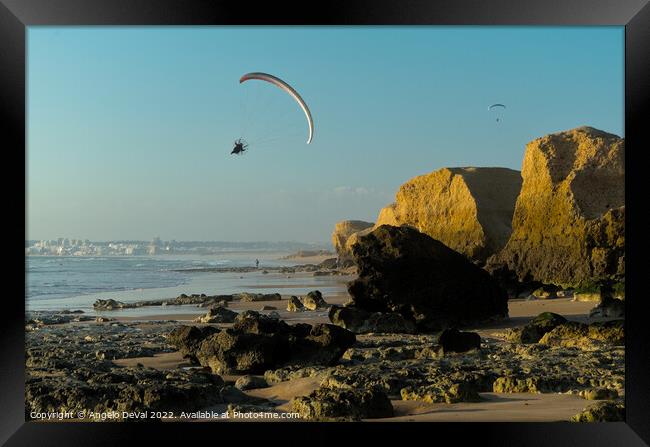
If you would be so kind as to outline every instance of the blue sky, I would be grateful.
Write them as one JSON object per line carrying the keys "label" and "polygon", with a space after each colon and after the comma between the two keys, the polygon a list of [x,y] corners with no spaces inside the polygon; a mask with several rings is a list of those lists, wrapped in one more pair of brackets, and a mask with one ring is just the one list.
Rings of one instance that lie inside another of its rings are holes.
{"label": "blue sky", "polygon": [[[416,175],[451,166],[499,166],[520,169],[526,142],[546,134],[586,124],[624,137],[624,27],[257,27],[29,27],[28,32],[28,100],[27,197],[27,238],[151,239],[250,241],[254,240],[327,242],[335,222],[345,219],[374,220],[380,208],[393,200],[399,185]],[[240,76],[253,70],[275,74],[294,86],[310,106],[315,122],[314,141],[306,146],[307,123],[298,106],[280,90],[260,82],[237,83]],[[233,140],[241,136],[250,142],[250,152],[240,157],[229,156]],[[496,114],[486,109],[492,103],[507,104],[497,124]]]}

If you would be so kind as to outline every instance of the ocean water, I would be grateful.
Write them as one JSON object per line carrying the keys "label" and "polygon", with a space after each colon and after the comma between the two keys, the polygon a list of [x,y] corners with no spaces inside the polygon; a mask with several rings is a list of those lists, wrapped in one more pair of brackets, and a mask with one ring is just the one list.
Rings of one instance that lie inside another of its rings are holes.
{"label": "ocean water", "polygon": [[38,307],[39,301],[56,300],[86,295],[108,292],[173,287],[189,283],[193,277],[205,273],[192,273],[191,269],[202,268],[255,266],[255,259],[260,259],[260,267],[282,264],[281,260],[269,259],[269,254],[249,253],[235,253],[217,257],[132,256],[81,257],[73,256],[31,256],[26,258],[26,300],[29,305]]}
{"label": "ocean water", "polygon": [[[31,310],[47,310],[80,309],[94,314],[92,305],[96,299],[114,299],[126,302],[142,300],[174,298],[182,293],[230,294],[246,291],[263,293],[302,294],[317,288],[324,293],[336,291],[341,287],[332,284],[332,280],[327,277],[296,278],[262,273],[264,267],[275,267],[295,264],[300,262],[279,259],[288,253],[240,252],[206,256],[175,256],[171,255],[153,256],[95,257],[33,256],[26,257],[26,309]],[[234,272],[197,272],[192,269],[212,268],[253,267],[256,259],[260,259],[260,267],[258,271],[244,273]],[[129,310],[124,313],[161,312],[160,307]]]}

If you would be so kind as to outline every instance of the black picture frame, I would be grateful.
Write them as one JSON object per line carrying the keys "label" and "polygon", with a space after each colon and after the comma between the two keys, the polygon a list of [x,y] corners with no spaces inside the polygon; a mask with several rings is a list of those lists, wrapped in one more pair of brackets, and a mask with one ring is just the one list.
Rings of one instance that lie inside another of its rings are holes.
{"label": "black picture frame", "polygon": [[355,432],[365,438],[380,438],[395,434],[405,442],[465,442],[473,440],[481,445],[626,446],[650,444],[650,353],[646,317],[643,311],[643,249],[646,245],[642,225],[645,186],[642,160],[650,147],[646,133],[650,87],[650,7],[647,0],[483,0],[429,1],[349,0],[345,2],[292,3],[192,0],[0,0],[0,107],[4,156],[15,155],[18,165],[6,163],[3,174],[4,200],[12,209],[5,211],[5,221],[11,224],[6,234],[17,257],[24,256],[25,207],[21,211],[19,182],[24,178],[26,149],[25,123],[26,27],[36,25],[441,25],[616,25],[625,26],[625,134],[627,151],[626,168],[627,295],[632,297],[626,301],[626,422],[597,424],[529,423],[472,424],[470,428],[449,423],[423,424],[292,424],[289,430],[286,424],[215,424],[141,423],[136,424],[94,423],[25,423],[24,386],[24,300],[20,298],[19,286],[24,275],[17,259],[7,265],[4,272],[12,291],[3,297],[3,318],[0,326],[0,441],[9,445],[119,445],[151,441],[153,436],[175,443],[201,442],[199,436],[219,442],[235,442],[236,436],[249,443],[253,435],[267,442],[277,436],[290,436],[298,442],[311,442],[322,432],[324,441],[338,442]]}

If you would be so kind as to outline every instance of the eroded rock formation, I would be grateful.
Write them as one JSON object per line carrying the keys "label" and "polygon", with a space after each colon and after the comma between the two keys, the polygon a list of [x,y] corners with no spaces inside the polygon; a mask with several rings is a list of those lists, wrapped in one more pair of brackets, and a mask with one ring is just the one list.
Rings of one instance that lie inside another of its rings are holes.
{"label": "eroded rock formation", "polygon": [[355,233],[373,227],[373,223],[357,220],[347,220],[336,223],[332,238],[332,244],[340,259],[349,257],[350,253],[346,247],[346,243],[349,237]]}
{"label": "eroded rock formation", "polygon": [[624,277],[625,210],[624,193],[624,139],[586,126],[575,129],[550,135],[534,140],[527,145],[522,168],[523,183],[515,208],[510,239],[503,250],[491,262],[501,262],[520,277],[565,286],[573,286],[606,280],[619,280]]}
{"label": "eroded rock formation", "polygon": [[472,259],[482,261],[502,248],[508,240],[511,230],[511,224],[515,203],[521,187],[521,177],[518,171],[505,168],[489,168],[465,167],[463,168],[444,168],[412,179],[402,185],[396,195],[396,202],[387,206],[380,211],[375,228],[383,224],[395,226],[406,225],[413,227]]}

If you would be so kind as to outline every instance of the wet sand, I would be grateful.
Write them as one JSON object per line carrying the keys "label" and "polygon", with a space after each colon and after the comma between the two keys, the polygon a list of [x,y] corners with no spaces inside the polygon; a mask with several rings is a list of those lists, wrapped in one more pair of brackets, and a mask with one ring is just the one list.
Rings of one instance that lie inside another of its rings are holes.
{"label": "wet sand", "polygon": [[[481,393],[483,402],[447,404],[442,403],[430,404],[418,401],[392,400],[396,416],[379,421],[445,422],[449,421],[498,422],[515,421],[538,422],[566,421],[587,406],[595,403],[574,395],[564,394],[543,394],[515,393],[511,394]],[[567,297],[548,300],[510,300],[509,305],[510,318],[487,326],[472,329],[478,331],[484,338],[502,338],[505,329],[524,324],[542,312],[554,312],[576,321],[589,321],[588,312],[597,304],[592,302],[576,302]],[[321,378],[309,377],[282,382],[263,389],[247,390],[248,395],[272,400],[278,405],[277,410],[291,412],[290,402],[293,397],[306,395],[319,387]],[[291,323],[304,322],[312,323],[328,322],[327,311],[286,312],[286,305],[289,295],[283,295],[281,301],[240,302],[236,301],[229,303],[229,308],[236,311],[259,310],[265,305],[276,307],[281,318]],[[171,369],[190,365],[179,353],[166,353],[149,357],[115,360],[116,365],[134,366],[138,364],[159,369]],[[123,320],[176,320],[184,323],[189,322],[207,310],[194,307],[191,313],[185,313],[117,318]],[[342,291],[325,297],[327,303],[341,305],[349,299],[348,293]],[[234,382],[238,376],[229,376],[223,378]]]}
{"label": "wet sand", "polygon": [[292,261],[298,264],[315,264],[317,265],[329,259],[336,258],[336,254],[331,253],[327,255],[305,256],[297,256],[293,255],[278,259],[278,260],[283,261]]}
{"label": "wet sand", "polygon": [[598,401],[587,401],[578,396],[563,394],[543,394],[521,393],[500,394],[494,393],[480,393],[481,398],[485,401],[472,403],[438,404],[428,404],[416,401],[392,401],[395,413],[395,418],[377,419],[367,421],[416,422],[545,422],[566,421],[587,406],[592,405]]}
{"label": "wet sand", "polygon": [[173,352],[169,353],[156,354],[152,357],[139,357],[123,359],[113,360],[113,363],[119,366],[126,367],[136,367],[140,364],[145,367],[158,369],[161,370],[173,369],[192,366],[189,362],[185,360],[180,352]]}

